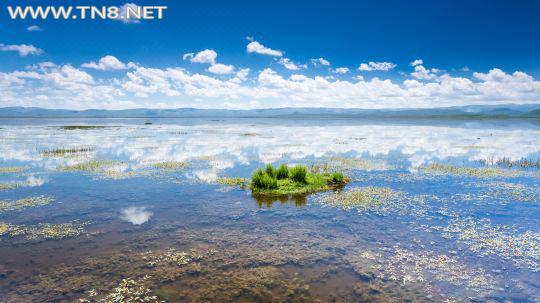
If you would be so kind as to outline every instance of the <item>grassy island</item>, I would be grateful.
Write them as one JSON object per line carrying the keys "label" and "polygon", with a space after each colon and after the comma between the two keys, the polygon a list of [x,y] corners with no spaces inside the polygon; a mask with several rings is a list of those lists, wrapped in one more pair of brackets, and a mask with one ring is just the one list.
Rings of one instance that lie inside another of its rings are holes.
{"label": "grassy island", "polygon": [[285,195],[306,194],[321,191],[330,190],[342,187],[348,183],[350,179],[339,172],[329,173],[322,173],[310,172],[306,166],[300,166],[289,167],[283,164],[276,169],[271,164],[267,164],[265,169],[260,168],[255,171],[252,176],[251,181],[249,186],[253,193],[261,195],[267,195],[278,196]]}

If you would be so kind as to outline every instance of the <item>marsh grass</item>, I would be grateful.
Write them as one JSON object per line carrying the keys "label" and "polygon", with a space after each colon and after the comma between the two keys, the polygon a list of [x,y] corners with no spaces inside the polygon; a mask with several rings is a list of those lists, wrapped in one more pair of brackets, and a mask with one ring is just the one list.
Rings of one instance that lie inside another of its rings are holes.
{"label": "marsh grass", "polygon": [[457,166],[449,164],[436,163],[432,163],[419,167],[420,170],[430,174],[449,175],[465,176],[479,178],[494,178],[511,177],[515,177],[519,175],[519,171],[500,168],[501,167],[473,167]]}
{"label": "marsh grass", "polygon": [[250,184],[251,191],[260,195],[287,195],[304,194],[333,189],[342,187],[348,183],[351,179],[344,177],[341,173],[329,174],[323,174],[311,172],[304,166],[297,166],[290,168],[283,166],[276,170],[269,163],[264,170],[260,168],[253,173]]}
{"label": "marsh grass", "polygon": [[216,183],[223,185],[230,186],[239,186],[242,188],[246,187],[248,182],[248,180],[244,178],[234,177],[221,177],[216,179]]}
{"label": "marsh grass", "polygon": [[116,162],[109,160],[95,160],[87,162],[71,165],[66,166],[62,166],[58,169],[61,171],[70,172],[84,171],[85,172],[99,172],[104,170],[105,168],[113,166]]}
{"label": "marsh grass", "polygon": [[76,147],[72,148],[60,148],[42,151],[41,154],[46,157],[64,157],[77,155],[91,152],[96,151],[94,147]]}
{"label": "marsh grass", "polygon": [[358,209],[364,210],[379,206],[392,200],[398,199],[400,195],[400,192],[395,191],[387,187],[357,187],[346,191],[336,191],[324,196],[319,199],[319,202],[325,205],[345,209],[343,210]]}
{"label": "marsh grass", "polygon": [[22,186],[22,184],[20,183],[0,183],[0,191],[8,190],[17,188]]}
{"label": "marsh grass", "polygon": [[6,173],[4,174],[11,173],[18,173],[23,171],[27,169],[27,167],[19,166],[13,166],[11,167],[0,167],[0,173]]}
{"label": "marsh grass", "polygon": [[161,162],[153,164],[151,165],[155,168],[163,170],[177,170],[185,168],[189,165],[188,164],[187,162],[175,161],[163,161],[165,162]]}
{"label": "marsh grass", "polygon": [[518,160],[511,160],[510,158],[504,157],[497,160],[491,159],[477,161],[481,164],[485,166],[497,166],[505,168],[529,169],[540,169],[540,159],[534,160],[529,159],[525,158],[522,158]]}
{"label": "marsh grass", "polygon": [[52,202],[53,200],[52,198],[44,196],[35,196],[37,197],[32,197],[11,201],[0,200],[0,213],[10,211],[21,210],[26,208],[46,205]]}
{"label": "marsh grass", "polygon": [[65,125],[61,126],[58,126],[58,128],[65,130],[87,130],[98,129],[102,129],[106,128],[106,126],[90,125]]}

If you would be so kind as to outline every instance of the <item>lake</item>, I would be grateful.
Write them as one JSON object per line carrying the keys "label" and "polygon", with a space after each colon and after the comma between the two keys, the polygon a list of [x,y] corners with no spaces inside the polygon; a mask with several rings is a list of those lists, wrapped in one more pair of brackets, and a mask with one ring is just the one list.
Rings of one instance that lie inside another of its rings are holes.
{"label": "lake", "polygon": [[[263,118],[105,119],[0,119],[0,302],[101,302],[120,294],[147,299],[143,302],[404,302],[540,302],[540,122],[528,120],[367,120],[300,117],[296,119]],[[254,170],[267,164],[306,165],[310,170],[341,171],[352,180],[344,189],[299,196],[262,198],[253,196],[238,177],[248,179]]]}

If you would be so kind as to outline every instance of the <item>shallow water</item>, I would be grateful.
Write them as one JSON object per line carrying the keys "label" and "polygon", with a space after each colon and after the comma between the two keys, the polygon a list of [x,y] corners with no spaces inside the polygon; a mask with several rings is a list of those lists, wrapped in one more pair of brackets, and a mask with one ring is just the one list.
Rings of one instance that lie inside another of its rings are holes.
{"label": "shallow water", "polygon": [[[108,119],[0,119],[0,201],[0,302],[69,302],[84,297],[91,301],[110,294],[126,277],[136,280],[167,302],[340,301],[497,301],[540,302],[540,171],[538,167],[522,168],[485,165],[503,158],[539,160],[540,156],[540,126],[526,121],[367,121],[320,119],[151,119]],[[376,205],[344,207],[329,202],[333,192],[277,199],[256,199],[245,189],[216,182],[219,177],[249,177],[252,171],[265,163],[305,164],[313,168],[327,165],[344,171],[353,180],[344,190],[386,187],[391,194]],[[430,167],[434,163],[449,165]]]}

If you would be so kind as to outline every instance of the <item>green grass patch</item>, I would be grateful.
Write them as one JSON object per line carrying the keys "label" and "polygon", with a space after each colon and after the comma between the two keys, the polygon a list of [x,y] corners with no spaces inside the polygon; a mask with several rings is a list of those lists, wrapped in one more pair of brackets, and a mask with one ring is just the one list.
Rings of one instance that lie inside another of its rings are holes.
{"label": "green grass patch", "polygon": [[327,173],[322,173],[310,172],[306,167],[301,165],[289,168],[283,164],[277,169],[273,168],[269,163],[264,170],[260,168],[253,173],[250,184],[250,188],[253,193],[261,195],[269,195],[278,196],[283,195],[306,194],[321,191],[330,190],[342,187],[348,183],[350,179],[337,172],[331,174]]}

